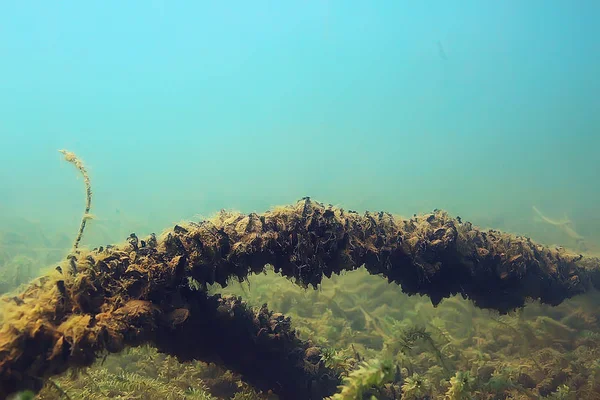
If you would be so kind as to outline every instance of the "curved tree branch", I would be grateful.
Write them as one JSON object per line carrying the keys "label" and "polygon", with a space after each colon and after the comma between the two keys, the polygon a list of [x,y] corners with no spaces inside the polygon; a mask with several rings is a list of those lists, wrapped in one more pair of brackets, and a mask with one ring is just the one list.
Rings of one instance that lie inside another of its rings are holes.
{"label": "curved tree branch", "polygon": [[307,198],[294,205],[275,209],[262,215],[221,212],[214,220],[175,226],[158,240],[154,235],[142,241],[132,234],[125,245],[87,252],[80,250],[64,262],[70,266],[33,284],[22,294],[7,301],[0,337],[0,397],[24,388],[38,389],[43,379],[71,367],[89,365],[101,351],[117,352],[127,345],[151,342],[163,351],[180,357],[216,361],[241,374],[251,383],[262,389],[270,389],[289,398],[319,398],[332,393],[340,379],[319,362],[319,350],[298,339],[283,315],[271,313],[264,309],[253,311],[234,298],[208,297],[203,290],[191,290],[189,282],[226,285],[230,279],[244,280],[249,274],[263,271],[267,263],[273,265],[276,271],[304,286],[319,284],[324,276],[365,266],[370,273],[385,276],[409,294],[426,294],[436,304],[446,297],[459,293],[479,306],[505,312],[522,306],[528,297],[555,305],[592,287],[600,288],[599,259],[571,255],[539,245],[529,239],[494,231],[484,232],[441,211],[406,219],[395,218],[384,212],[361,215],[311,201]]}

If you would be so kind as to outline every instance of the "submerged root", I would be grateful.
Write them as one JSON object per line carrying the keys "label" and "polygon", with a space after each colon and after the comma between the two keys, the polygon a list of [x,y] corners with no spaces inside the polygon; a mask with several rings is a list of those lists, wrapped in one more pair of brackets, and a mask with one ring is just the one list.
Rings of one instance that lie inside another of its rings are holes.
{"label": "submerged root", "polygon": [[157,239],[154,235],[140,240],[133,234],[124,245],[88,252],[77,250],[59,271],[38,281],[16,298],[5,299],[5,313],[0,333],[0,398],[20,389],[40,390],[43,379],[72,367],[88,365],[103,351],[118,352],[125,346],[151,342],[162,351],[182,358],[213,361],[241,374],[250,383],[261,389],[272,390],[286,398],[320,398],[333,394],[340,378],[321,363],[319,349],[297,338],[288,318],[262,308],[254,311],[237,298],[208,297],[202,288],[215,282],[225,286],[232,279],[239,281],[272,265],[277,272],[303,286],[317,286],[323,277],[364,266],[372,274],[379,274],[400,285],[405,293],[429,295],[434,304],[458,292],[479,306],[505,312],[523,305],[528,297],[555,305],[592,287],[600,288],[599,259],[571,255],[539,245],[529,239],[492,231],[484,232],[441,211],[400,220],[382,212],[362,215],[314,202],[307,198],[294,205],[275,209],[262,215],[220,212],[213,220],[176,226]]}

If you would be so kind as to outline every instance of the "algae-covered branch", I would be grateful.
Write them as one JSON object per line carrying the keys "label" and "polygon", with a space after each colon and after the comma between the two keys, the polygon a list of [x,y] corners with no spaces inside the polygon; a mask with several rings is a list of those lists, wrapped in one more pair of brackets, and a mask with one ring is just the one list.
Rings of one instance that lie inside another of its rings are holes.
{"label": "algae-covered branch", "polygon": [[232,279],[244,280],[249,274],[261,272],[268,263],[279,273],[305,287],[318,285],[323,277],[364,266],[370,273],[380,275],[401,286],[405,293],[428,295],[435,305],[446,297],[459,293],[479,306],[504,312],[523,305],[528,298],[555,305],[600,284],[599,263],[597,259],[573,255],[537,244],[529,239],[494,231],[482,231],[441,211],[406,219],[397,218],[385,212],[358,214],[305,199],[296,204],[272,210],[260,215],[222,212],[212,220],[175,226],[159,238],[152,236],[141,240],[133,234],[124,245],[90,251],[76,249],[56,272],[39,280],[18,296],[5,299],[0,341],[0,397],[25,388],[39,389],[46,378],[72,367],[89,365],[101,352],[118,352],[126,346],[150,341],[163,351],[181,358],[215,361],[239,373],[258,388],[282,394],[284,398],[321,398],[334,392],[340,378],[322,364],[318,348],[297,338],[288,318],[263,308],[253,311],[238,298],[209,297],[202,288],[207,284],[218,283],[224,286]]}

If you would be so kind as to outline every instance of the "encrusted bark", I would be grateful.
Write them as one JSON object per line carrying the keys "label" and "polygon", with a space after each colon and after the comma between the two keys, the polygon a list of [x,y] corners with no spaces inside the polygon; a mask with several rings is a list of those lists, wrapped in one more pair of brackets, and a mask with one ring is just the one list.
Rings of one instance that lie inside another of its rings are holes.
{"label": "encrusted bark", "polygon": [[531,298],[555,305],[592,287],[600,287],[599,259],[572,255],[534,243],[530,239],[492,231],[484,232],[441,211],[406,219],[395,218],[384,212],[361,215],[311,201],[307,198],[291,206],[279,208],[261,215],[245,215],[221,212],[214,220],[175,226],[158,240],[153,236],[141,241],[133,233],[125,245],[86,252],[77,250],[53,276],[42,278],[17,297],[7,299],[0,337],[0,397],[24,388],[39,389],[45,378],[71,367],[89,365],[101,351],[118,352],[126,345],[152,342],[163,351],[187,359],[193,358],[217,362],[243,375],[249,382],[262,389],[270,389],[286,398],[319,398],[332,393],[339,379],[319,361],[319,350],[298,339],[283,315],[269,313],[266,308],[251,310],[236,298],[208,297],[203,290],[193,290],[191,286],[218,283],[225,286],[230,279],[243,279],[271,264],[276,271],[304,286],[319,284],[324,276],[365,266],[370,273],[379,274],[400,285],[407,294],[427,294],[434,304],[458,292],[479,306],[505,312],[524,305],[526,299]]}

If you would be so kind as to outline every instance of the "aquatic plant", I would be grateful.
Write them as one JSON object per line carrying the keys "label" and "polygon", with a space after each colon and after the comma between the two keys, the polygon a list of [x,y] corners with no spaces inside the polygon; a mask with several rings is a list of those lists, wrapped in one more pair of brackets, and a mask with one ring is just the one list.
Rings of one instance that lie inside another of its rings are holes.
{"label": "aquatic plant", "polygon": [[376,390],[383,387],[383,385],[393,380],[394,370],[393,364],[388,360],[380,360],[376,359],[369,361],[363,361],[359,366],[359,368],[351,372],[345,377],[339,392],[330,397],[331,400],[349,400],[362,399],[364,394],[371,390]]}
{"label": "aquatic plant", "polygon": [[338,375],[343,376],[347,374],[351,370],[353,366],[352,360],[348,357],[343,355],[341,351],[331,348],[323,348],[322,350],[321,359],[324,363],[324,365],[337,373]]}
{"label": "aquatic plant", "polygon": [[430,383],[428,379],[416,373],[412,374],[414,375],[405,378],[404,382],[401,387],[402,391],[402,398],[409,400],[421,400],[427,398],[431,395],[432,388]]}
{"label": "aquatic plant", "polygon": [[475,382],[475,378],[471,376],[470,371],[457,371],[455,375],[450,379],[450,385],[445,395],[445,400],[467,400],[473,398],[473,386]]}
{"label": "aquatic plant", "polygon": [[85,167],[81,159],[77,157],[75,153],[65,150],[59,150],[59,152],[63,154],[65,160],[68,162],[73,164],[83,176],[86,189],[86,200],[84,213],[81,221],[79,230],[77,235],[73,244],[73,250],[77,249],[82,238],[85,227],[88,220],[94,217],[90,214],[92,195],[91,182],[89,176]]}
{"label": "aquatic plant", "polygon": [[231,400],[261,400],[261,397],[260,397],[254,392],[246,389],[246,390],[238,392],[232,397],[231,396]]}
{"label": "aquatic plant", "polygon": [[[76,398],[83,398],[92,400],[96,399],[117,398],[132,398],[152,400],[157,399],[175,400],[180,399],[190,399],[215,400],[204,388],[194,387],[190,387],[183,389],[167,381],[162,381],[156,378],[152,378],[133,372],[125,372],[111,373],[104,369],[90,370],[86,375],[85,385],[81,387],[71,387],[68,389],[69,397]],[[47,390],[44,395],[49,395],[52,390]]]}
{"label": "aquatic plant", "polygon": [[7,400],[34,400],[36,395],[33,391],[25,391],[17,393],[16,394],[12,396]]}
{"label": "aquatic plant", "polygon": [[396,322],[392,324],[393,330],[393,336],[386,344],[385,351],[394,354],[399,351],[405,354],[409,355],[411,351],[419,341],[425,342],[433,352],[444,370],[449,373],[449,370],[445,362],[444,357],[432,338],[430,333],[426,331],[425,327],[421,326],[411,325],[405,328],[401,328],[400,324]]}
{"label": "aquatic plant", "polygon": [[575,395],[567,385],[560,385],[557,390],[545,398],[548,398],[546,399],[559,400],[575,400]]}
{"label": "aquatic plant", "polygon": [[486,385],[488,389],[492,392],[497,393],[502,393],[509,389],[514,388],[520,373],[509,365],[499,365],[494,371],[491,376]]}

